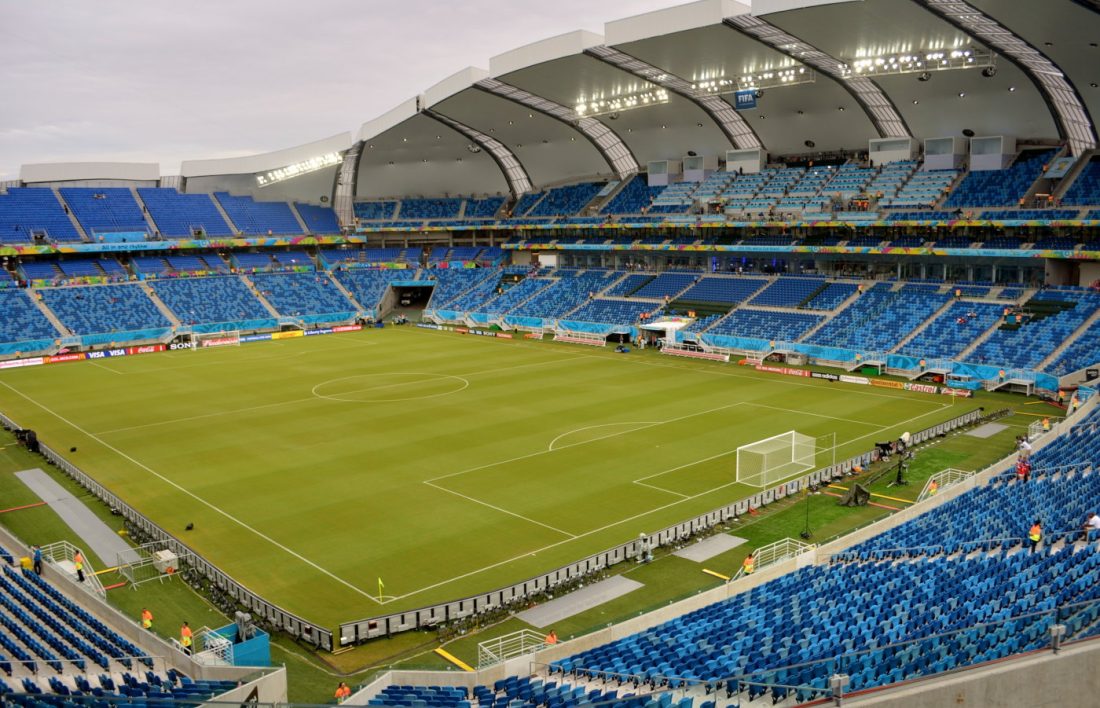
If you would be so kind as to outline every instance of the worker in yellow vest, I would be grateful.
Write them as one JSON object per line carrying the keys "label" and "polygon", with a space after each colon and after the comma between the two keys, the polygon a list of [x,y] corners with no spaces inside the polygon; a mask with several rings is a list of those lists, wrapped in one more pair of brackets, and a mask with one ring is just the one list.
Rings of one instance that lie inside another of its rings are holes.
{"label": "worker in yellow vest", "polygon": [[1030,529],[1028,534],[1028,538],[1030,545],[1030,551],[1034,552],[1041,540],[1042,534],[1041,524],[1040,520],[1036,519]]}
{"label": "worker in yellow vest", "polygon": [[929,484],[928,492],[929,490],[929,496],[935,496],[938,491],[938,483],[936,479],[932,479]]}
{"label": "worker in yellow vest", "polygon": [[1043,431],[1048,433],[1051,429],[1051,423],[1049,417],[1044,417],[1042,421]]}
{"label": "worker in yellow vest", "polygon": [[78,549],[75,553],[73,560],[78,579],[79,582],[83,583],[85,579],[83,570],[84,566],[84,558],[81,552]]}
{"label": "worker in yellow vest", "polygon": [[152,627],[153,618],[153,614],[147,608],[143,608],[141,612],[141,626],[145,629],[151,631]]}
{"label": "worker in yellow vest", "polygon": [[182,624],[180,631],[181,638],[180,639],[180,643],[185,653],[189,655],[192,653],[191,649],[193,642],[193,638],[192,631],[188,624],[185,620]]}
{"label": "worker in yellow vest", "polygon": [[755,568],[755,560],[754,555],[755,554],[751,553],[744,559],[742,569],[744,575],[749,575],[753,573]]}

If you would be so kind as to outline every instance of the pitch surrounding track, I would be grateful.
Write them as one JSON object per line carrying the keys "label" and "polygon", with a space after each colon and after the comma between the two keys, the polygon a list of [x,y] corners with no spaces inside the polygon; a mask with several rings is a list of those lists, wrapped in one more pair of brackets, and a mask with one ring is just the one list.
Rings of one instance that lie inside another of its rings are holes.
{"label": "pitch surrounding track", "polygon": [[[4,371],[0,378],[0,409],[60,451],[78,447],[71,460],[253,590],[287,609],[325,626],[491,590],[749,495],[755,490],[734,482],[735,449],[740,445],[793,429],[816,437],[836,432],[839,458],[957,415],[966,408],[942,397],[759,374],[731,365],[675,360],[650,352],[621,355],[583,347],[392,328],[359,333]],[[385,598],[378,601],[378,578],[383,578]]]}

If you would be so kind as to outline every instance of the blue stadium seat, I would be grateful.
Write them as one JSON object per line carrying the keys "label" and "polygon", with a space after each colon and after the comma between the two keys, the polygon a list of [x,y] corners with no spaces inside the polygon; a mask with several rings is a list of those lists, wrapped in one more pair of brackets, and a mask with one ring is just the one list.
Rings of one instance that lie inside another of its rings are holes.
{"label": "blue stadium seat", "polygon": [[197,229],[209,236],[229,236],[234,233],[215,205],[210,195],[202,193],[185,194],[171,188],[138,188],[138,193],[162,236],[190,238]]}
{"label": "blue stadium seat", "polygon": [[118,232],[149,232],[149,227],[144,218],[142,210],[135,199],[130,189],[117,187],[107,188],[70,188],[60,188],[59,192],[78,220],[87,234],[95,240],[103,240],[103,234]]}
{"label": "blue stadium seat", "polygon": [[292,212],[287,202],[267,201],[256,201],[250,196],[235,196],[225,192],[215,192],[214,196],[240,232],[247,235],[299,235],[303,233],[302,228]]}
{"label": "blue stadium seat", "polygon": [[78,242],[82,240],[52,189],[38,188],[9,188],[5,194],[0,194],[0,243],[29,243],[33,241],[33,235],[37,232],[46,234],[49,240],[59,242]]}

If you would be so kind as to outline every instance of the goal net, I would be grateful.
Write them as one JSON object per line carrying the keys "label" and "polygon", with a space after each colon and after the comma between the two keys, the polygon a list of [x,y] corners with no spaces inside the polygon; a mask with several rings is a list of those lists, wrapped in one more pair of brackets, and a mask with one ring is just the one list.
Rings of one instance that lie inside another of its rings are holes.
{"label": "goal net", "polygon": [[736,473],[736,480],[741,483],[757,487],[768,487],[794,475],[811,470],[815,467],[817,440],[813,437],[792,431],[754,442],[737,448]]}
{"label": "goal net", "polygon": [[196,350],[206,348],[228,346],[240,346],[240,332],[235,330],[233,331],[202,333],[192,333],[192,348]]}

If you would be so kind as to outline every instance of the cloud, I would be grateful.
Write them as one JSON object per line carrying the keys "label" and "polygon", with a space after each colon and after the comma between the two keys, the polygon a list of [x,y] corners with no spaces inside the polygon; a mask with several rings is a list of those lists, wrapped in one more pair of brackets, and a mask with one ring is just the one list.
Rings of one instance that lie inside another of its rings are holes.
{"label": "cloud", "polygon": [[0,179],[14,179],[23,163],[112,159],[160,162],[165,175],[177,171],[179,161],[278,149],[349,131],[468,65],[488,67],[489,57],[541,39],[580,28],[601,32],[603,22],[668,6],[659,0],[621,0],[615,3],[593,3],[588,0],[556,0],[552,3],[470,1],[446,4],[435,0],[316,0],[310,4],[246,0],[192,0],[186,3],[134,3],[123,0],[58,0],[47,3],[0,2],[0,25],[5,27],[6,62],[0,81]]}

